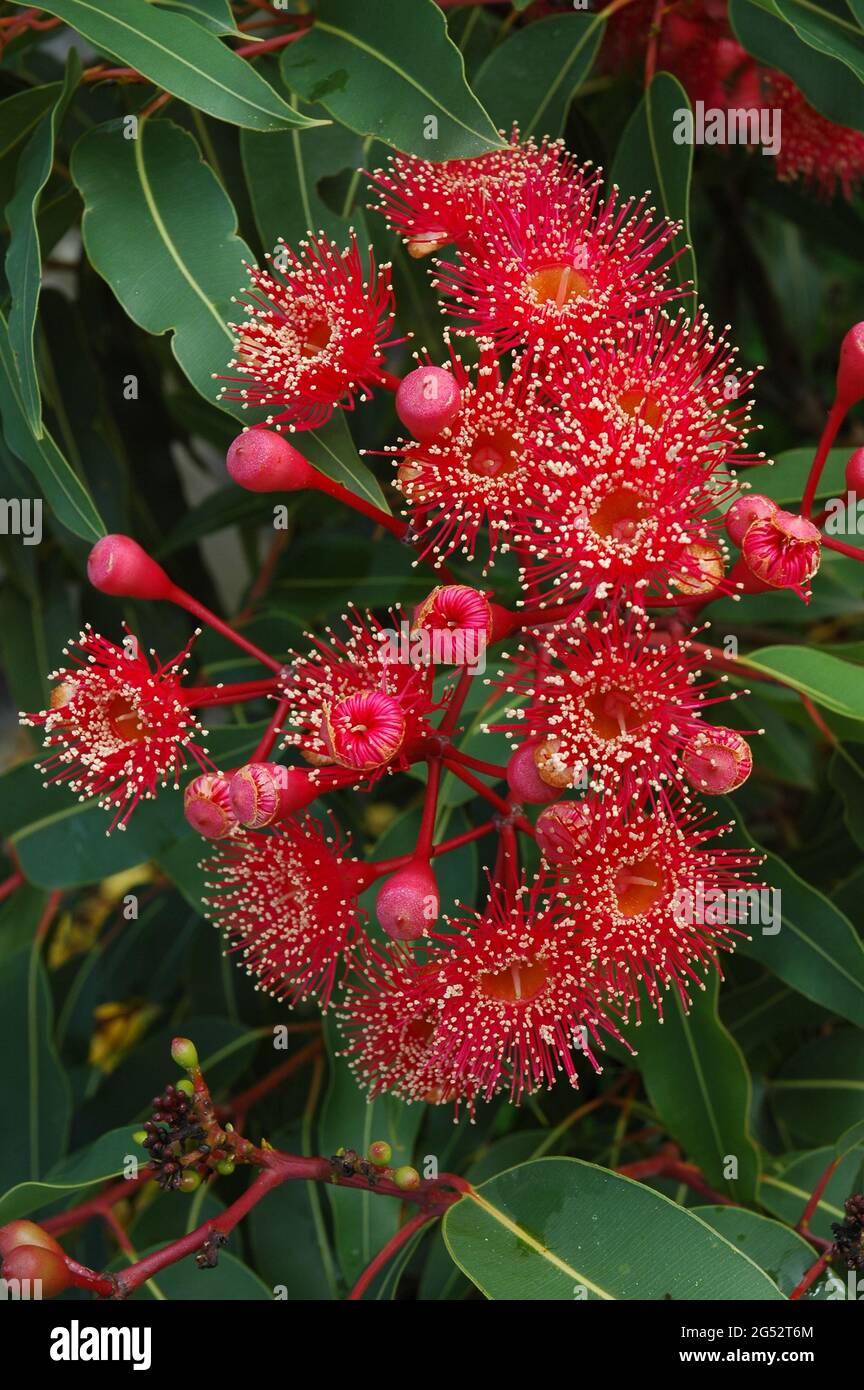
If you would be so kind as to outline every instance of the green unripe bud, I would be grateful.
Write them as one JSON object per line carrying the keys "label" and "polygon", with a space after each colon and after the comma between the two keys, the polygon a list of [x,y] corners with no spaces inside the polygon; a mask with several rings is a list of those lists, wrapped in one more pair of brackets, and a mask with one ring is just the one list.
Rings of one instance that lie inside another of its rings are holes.
{"label": "green unripe bud", "polygon": [[389,1143],[385,1141],[373,1141],[369,1146],[367,1152],[367,1157],[371,1163],[377,1167],[387,1167],[390,1163],[392,1159],[392,1149]]}
{"label": "green unripe bud", "polygon": [[415,1190],[419,1187],[421,1180],[418,1171],[414,1168],[407,1165],[403,1165],[396,1169],[393,1175],[393,1182],[400,1190],[407,1191],[411,1191]]}
{"label": "green unripe bud", "polygon": [[132,1138],[133,1142],[139,1146],[143,1146],[148,1137],[147,1132],[143,1130],[137,1130],[133,1133]]}
{"label": "green unripe bud", "polygon": [[198,1066],[198,1057],[197,1050],[193,1042],[187,1038],[178,1037],[173,1039],[171,1047],[171,1055],[176,1064],[186,1070],[190,1070]]}
{"label": "green unripe bud", "polygon": [[236,1164],[233,1159],[223,1159],[218,1162],[216,1166],[217,1172],[223,1176],[229,1176],[235,1172]]}
{"label": "green unripe bud", "polygon": [[198,1172],[190,1169],[184,1172],[179,1183],[179,1190],[186,1193],[192,1193],[201,1185],[201,1177]]}
{"label": "green unripe bud", "polygon": [[187,1078],[183,1078],[177,1082],[175,1089],[178,1091],[190,1096],[194,1095],[194,1084]]}

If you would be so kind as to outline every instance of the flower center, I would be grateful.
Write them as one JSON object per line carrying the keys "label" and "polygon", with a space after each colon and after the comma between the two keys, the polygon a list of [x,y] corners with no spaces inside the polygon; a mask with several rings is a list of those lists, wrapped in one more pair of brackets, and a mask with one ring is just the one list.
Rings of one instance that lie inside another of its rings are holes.
{"label": "flower center", "polygon": [[604,741],[613,741],[638,727],[641,722],[640,712],[631,693],[617,690],[587,696],[585,703],[590,713],[595,733]]}
{"label": "flower center", "polygon": [[638,414],[650,425],[655,428],[659,425],[662,419],[662,410],[659,403],[654,396],[635,388],[623,392],[618,399],[618,404],[629,416],[634,417]]}
{"label": "flower center", "polygon": [[641,916],[655,906],[664,894],[664,878],[662,869],[654,856],[650,855],[635,863],[623,866],[616,872],[613,885],[619,912],[626,917]]}
{"label": "flower center", "polygon": [[585,297],[590,291],[590,282],[584,274],[568,263],[560,263],[540,269],[526,278],[525,286],[533,295],[536,302],[543,304],[553,304],[559,309],[574,300]]}
{"label": "flower center", "polygon": [[303,340],[300,346],[301,355],[306,358],[317,357],[329,343],[331,335],[330,325],[325,318],[313,320],[305,330],[302,335]]}
{"label": "flower center", "polygon": [[512,435],[504,430],[479,435],[475,441],[467,464],[469,471],[483,477],[494,478],[511,474],[519,467],[519,451],[518,446]]}
{"label": "flower center", "polygon": [[121,740],[128,743],[142,741],[148,737],[151,731],[143,724],[137,711],[127,697],[118,694],[112,700],[106,712],[108,723],[112,733]]}
{"label": "flower center", "polygon": [[639,524],[648,515],[648,504],[639,494],[628,488],[619,488],[602,500],[589,517],[589,525],[598,537],[624,543],[633,539]]}
{"label": "flower center", "polygon": [[481,975],[478,982],[480,991],[488,998],[507,1003],[519,1003],[526,1002],[538,995],[546,983],[548,976],[547,966],[541,961],[532,961],[525,963],[516,963],[500,971]]}

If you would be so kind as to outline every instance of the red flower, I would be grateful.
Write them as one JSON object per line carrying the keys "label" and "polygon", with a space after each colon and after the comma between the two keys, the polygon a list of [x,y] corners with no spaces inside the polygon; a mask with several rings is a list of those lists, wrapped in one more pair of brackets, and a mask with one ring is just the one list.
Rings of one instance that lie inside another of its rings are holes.
{"label": "red flower", "polygon": [[[528,696],[528,703],[508,710],[509,719],[519,721],[519,733],[525,741],[540,739],[534,755],[540,777],[552,787],[581,786],[606,794],[621,808],[635,799],[668,799],[668,786],[687,788],[680,765],[680,752],[703,726],[700,717],[708,687],[695,685],[696,669],[702,659],[687,639],[654,645],[653,624],[635,610],[626,617],[610,616],[592,623],[581,618],[543,637],[539,658],[533,647],[518,649],[519,672],[496,682],[504,691]],[[488,726],[514,736],[513,723]]]}
{"label": "red flower", "polygon": [[53,782],[66,782],[82,801],[94,796],[101,806],[116,811],[109,830],[125,828],[137,802],[155,797],[159,785],[177,784],[189,752],[201,768],[212,766],[197,738],[206,734],[189,709],[181,682],[189,646],[167,663],[150,662],[130,636],[127,647],[119,647],[92,631],[88,625],[76,641],[63,650],[73,663],[51,673],[49,679],[57,682],[49,709],[21,716],[21,723],[44,728],[44,744],[51,754],[39,766]]}
{"label": "red flower", "polygon": [[370,1100],[385,1092],[408,1103],[419,1101],[430,1104],[455,1104],[457,1111],[464,1100],[473,1114],[476,1087],[470,1077],[438,1060],[431,1045],[435,1032],[436,1009],[417,993],[417,967],[409,956],[394,952],[391,958],[367,952],[358,982],[345,989],[344,1008],[338,1016],[345,1043],[343,1053],[359,1084],[369,1093]]}
{"label": "red flower", "polygon": [[270,995],[291,1002],[317,994],[323,1009],[328,1005],[340,963],[347,969],[361,930],[357,893],[362,881],[356,861],[345,859],[343,848],[311,818],[286,822],[271,834],[242,831],[223,843],[203,867],[210,878],[206,886],[214,895],[206,899],[208,915],[224,933],[233,952],[239,952],[248,974]]}
{"label": "red flower", "polygon": [[526,344],[548,355],[552,349],[573,348],[615,335],[636,315],[682,293],[667,283],[666,270],[675,256],[669,247],[678,227],[666,219],[655,220],[644,199],[617,204],[617,191],[598,203],[599,185],[595,182],[569,207],[564,207],[541,179],[533,177],[505,203],[485,207],[470,248],[462,253],[459,266],[439,261],[435,285],[445,293],[453,317],[467,324],[471,332],[494,340],[499,352]]}
{"label": "red flower", "polygon": [[559,904],[545,902],[538,886],[509,893],[494,884],[484,911],[450,922],[459,929],[456,935],[439,936],[416,982],[416,997],[422,1008],[434,1009],[435,1027],[428,1047],[440,1065],[458,1071],[488,1101],[504,1087],[513,1102],[545,1085],[549,1089],[563,1070],[572,1086],[579,1086],[575,1057],[581,1052],[595,1071],[601,1071],[594,1049],[603,1047],[602,1032],[621,1040],[617,1028],[603,1008],[598,978],[589,953],[583,950],[582,930],[566,924]]}
{"label": "red flower", "polygon": [[776,161],[777,175],[784,180],[799,179],[827,198],[833,197],[839,187],[846,199],[852,201],[864,178],[864,133],[837,124],[815,110],[791,80],[782,73],[767,70],[763,82],[768,100],[779,108],[782,118],[782,138]]}
{"label": "red flower", "polygon": [[[303,243],[299,254],[282,242],[268,270],[247,266],[251,284],[241,301],[248,321],[230,326],[237,335],[236,356],[230,364],[240,375],[224,379],[239,383],[223,389],[221,395],[250,407],[275,407],[260,424],[287,423],[290,429],[317,428],[327,421],[336,405],[353,409],[355,392],[363,401],[381,379],[385,340],[393,322],[394,304],[389,265],[376,268],[372,249],[365,267],[354,234],[350,246],[342,254],[322,236]],[[281,260],[286,268],[277,270],[274,262]]]}
{"label": "red flower", "polygon": [[414,156],[398,154],[389,157],[389,169],[373,170],[371,190],[380,196],[375,209],[384,215],[390,228],[404,238],[411,256],[418,259],[452,242],[461,248],[472,244],[483,209],[510,199],[531,175],[540,177],[566,204],[570,203],[585,185],[586,171],[574,169],[572,157],[565,152],[562,142],[543,140],[538,147],[532,139],[520,144],[515,130],[507,148],[476,157],[434,163]]}
{"label": "red flower", "polygon": [[412,527],[425,543],[420,555],[431,553],[442,560],[458,549],[473,560],[482,527],[488,527],[488,564],[492,564],[499,548],[506,550],[512,537],[527,526],[545,487],[550,495],[556,485],[556,470],[564,468],[569,448],[566,424],[552,409],[551,399],[527,358],[516,359],[506,381],[495,349],[489,343],[480,343],[480,358],[473,380],[457,355],[452,355],[452,370],[460,388],[461,406],[453,421],[434,439],[400,445],[396,484],[409,504]]}
{"label": "red flower", "polygon": [[588,599],[605,598],[620,590],[642,590],[650,596],[696,595],[714,590],[723,579],[726,560],[719,539],[723,519],[718,510],[738,489],[730,470],[750,460],[742,451],[749,420],[748,392],[755,373],[734,373],[734,352],[722,337],[716,339],[704,317],[691,323],[682,313],[670,320],[664,312],[648,315],[631,326],[614,349],[602,347],[556,365],[555,389],[565,411],[572,462],[563,468],[515,546],[522,561],[523,580],[533,593],[560,600],[584,588]]}
{"label": "red flower", "polygon": [[574,835],[569,862],[558,856],[559,892],[575,928],[580,929],[582,950],[593,956],[604,988],[626,1005],[632,1000],[639,1011],[639,984],[645,988],[649,1001],[662,1012],[662,993],[674,985],[686,1007],[689,1003],[689,989],[694,983],[701,988],[706,967],[721,970],[718,951],[734,949],[735,939],[745,935],[756,885],[746,882],[762,860],[752,852],[706,847],[706,842],[727,830],[702,811],[688,812],[678,803],[613,819],[592,801],[579,803],[598,816],[602,828],[597,835]]}
{"label": "red flower", "polygon": [[286,668],[283,693],[291,700],[284,725],[288,729],[283,746],[297,746],[305,758],[318,765],[336,762],[369,774],[407,766],[418,747],[432,732],[426,718],[437,706],[432,691],[434,668],[420,660],[409,640],[410,625],[399,609],[391,610],[392,628],[384,628],[375,617],[352,608],[345,619],[349,635],[343,639],[328,628],[328,642],[315,638],[312,650],[305,655],[295,653],[293,662]]}

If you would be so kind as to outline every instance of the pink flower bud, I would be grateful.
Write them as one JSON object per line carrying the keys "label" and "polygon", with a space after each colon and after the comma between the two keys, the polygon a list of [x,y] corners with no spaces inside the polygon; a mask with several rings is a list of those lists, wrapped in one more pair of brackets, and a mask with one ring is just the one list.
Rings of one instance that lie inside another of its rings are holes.
{"label": "pink flower bud", "polygon": [[845,468],[845,479],[847,488],[851,491],[864,492],[864,448],[857,448],[850,456]]}
{"label": "pink flower bud", "polygon": [[283,819],[310,805],[322,791],[321,785],[306,771],[273,763],[252,763],[240,768],[231,779],[229,791],[231,805],[236,819],[247,828],[258,829]]}
{"label": "pink flower bud", "polygon": [[776,503],[766,496],[748,493],[735,501],[726,513],[725,522],[727,533],[734,544],[740,547],[747,530],[755,521],[768,519],[774,515],[778,509]]}
{"label": "pink flower bud", "polygon": [[511,755],[507,768],[507,780],[510,791],[519,802],[530,804],[542,804],[556,800],[559,794],[559,789],[542,780],[538,771],[534,755],[538,745],[534,742],[523,744]]}
{"label": "pink flower bud", "polygon": [[431,366],[421,366],[407,375],[401,382],[396,392],[395,403],[397,413],[401,421],[415,438],[420,441],[431,440],[443,431],[455,418],[461,408],[461,392],[451,373],[442,368]]}
{"label": "pink flower bud", "polygon": [[846,334],[841,345],[837,375],[836,391],[838,404],[847,408],[864,398],[864,321],[853,326]]}
{"label": "pink flower bud", "polygon": [[306,460],[282,435],[270,430],[255,428],[242,433],[234,440],[229,448],[226,461],[229,474],[235,483],[249,491],[265,493],[283,491],[292,491],[314,486],[315,471]]}
{"label": "pink flower bud", "polygon": [[748,743],[738,731],[722,726],[715,726],[701,730],[691,738],[682,753],[682,764],[685,774],[693,787],[704,794],[715,795],[726,794],[740,787],[749,777],[753,765],[752,752]]}
{"label": "pink flower bud", "polygon": [[376,911],[379,922],[387,935],[396,940],[414,940],[428,931],[438,918],[440,901],[437,883],[430,865],[424,861],[414,860],[388,877],[379,889],[376,901]]}
{"label": "pink flower bud", "polygon": [[225,838],[237,827],[237,819],[231,804],[228,779],[217,773],[204,773],[193,779],[186,788],[184,794],[184,813],[189,824],[200,834],[206,838],[214,840]]}
{"label": "pink flower bud", "polygon": [[406,721],[398,700],[382,692],[369,690],[351,695],[324,709],[324,734],[328,749],[336,761],[342,765],[368,771],[382,766],[391,760],[401,748],[406,733]]}
{"label": "pink flower bud", "polygon": [[563,801],[542,810],[536,823],[537,843],[545,859],[551,863],[562,864],[572,863],[592,842],[596,830],[595,819],[590,802],[585,801]]}
{"label": "pink flower bud", "polygon": [[752,523],[742,541],[742,556],[751,573],[758,579],[774,588],[790,588],[803,597],[805,586],[818,571],[821,558],[821,537],[818,528],[812,523],[799,515],[778,509],[771,517]]}
{"label": "pink flower bud", "polygon": [[423,628],[471,631],[480,632],[488,636],[492,622],[489,602],[481,591],[468,586],[456,584],[436,587],[415,609],[413,620],[414,631]]}
{"label": "pink flower bud", "polygon": [[165,599],[170,597],[175,587],[163,569],[143,549],[138,543],[128,536],[114,534],[103,537],[93,547],[87,561],[88,578],[95,589],[110,595],[146,599]]}

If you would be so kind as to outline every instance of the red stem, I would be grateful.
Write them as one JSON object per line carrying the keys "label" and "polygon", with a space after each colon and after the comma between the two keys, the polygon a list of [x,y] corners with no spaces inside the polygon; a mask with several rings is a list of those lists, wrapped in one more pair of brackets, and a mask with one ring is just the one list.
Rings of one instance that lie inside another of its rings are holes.
{"label": "red stem", "polygon": [[418,1231],[435,1218],[436,1215],[421,1211],[414,1214],[386,1243],[363,1272],[349,1294],[347,1301],[359,1301],[366,1290],[379,1272],[389,1261],[410,1239]]}
{"label": "red stem", "polygon": [[789,1296],[789,1301],[797,1301],[826,1269],[830,1260],[833,1251],[833,1247],[822,1255],[818,1261],[810,1268]]}
{"label": "red stem", "polygon": [[0,903],[17,890],[17,888],[23,885],[26,881],[22,872],[19,870],[14,872],[5,880],[0,885]]}
{"label": "red stem", "polygon": [[817,1208],[820,1200],[836,1169],[840,1160],[836,1158],[829,1162],[819,1179],[805,1207],[796,1229],[802,1235],[806,1233],[813,1215]]}
{"label": "red stem", "polygon": [[253,643],[235,631],[224,621],[189,594],[172,583],[170,592],[165,596],[231,642],[245,651],[277,674],[282,674],[283,664],[277,661]]}
{"label": "red stem", "polygon": [[507,770],[505,766],[489,763],[473,757],[454,747],[450,747],[446,750],[448,758],[452,759],[469,768],[500,780],[505,779]]}
{"label": "red stem", "polygon": [[440,755],[431,757],[427,761],[427,779],[421,823],[419,828],[415,853],[412,857],[427,862],[431,856],[433,836],[437,810],[442,771],[442,760]]}
{"label": "red stem", "polygon": [[801,514],[806,518],[810,518],[815,495],[828,453],[848,408],[835,399],[830,411],[811,466],[801,503]]}
{"label": "red stem", "polygon": [[284,696],[277,704],[275,711],[259,743],[249,761],[253,763],[265,761],[270,753],[281,730],[282,724],[290,704],[290,699]]}
{"label": "red stem", "polygon": [[279,683],[271,678],[256,681],[206,686],[186,687],[182,692],[189,707],[205,707],[248,701],[265,697],[273,692]]}
{"label": "red stem", "polygon": [[385,528],[399,540],[404,540],[408,530],[407,524],[357,495],[342,484],[330,478],[317,469],[314,484],[315,489],[350,507],[364,516]]}
{"label": "red stem", "polygon": [[465,768],[458,763],[451,760],[447,751],[442,758],[451,772],[479,795],[483,797],[502,814],[508,817],[513,809],[510,804],[495,793]]}
{"label": "red stem", "polygon": [[824,547],[845,555],[858,561],[864,561],[864,551],[839,541],[832,537],[827,537],[823,532],[822,543]]}

